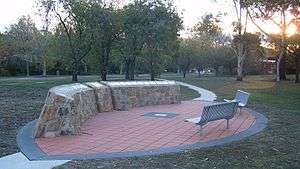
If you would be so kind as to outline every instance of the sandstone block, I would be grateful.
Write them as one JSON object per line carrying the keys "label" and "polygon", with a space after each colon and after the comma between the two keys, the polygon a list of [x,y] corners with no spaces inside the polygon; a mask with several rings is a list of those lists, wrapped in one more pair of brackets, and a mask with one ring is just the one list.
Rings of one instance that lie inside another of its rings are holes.
{"label": "sandstone block", "polygon": [[96,104],[95,94],[93,89],[85,85],[77,83],[75,84],[58,86],[50,89],[41,113],[36,126],[35,137],[50,137],[68,134],[76,134],[80,132],[80,128],[82,123],[98,112]]}

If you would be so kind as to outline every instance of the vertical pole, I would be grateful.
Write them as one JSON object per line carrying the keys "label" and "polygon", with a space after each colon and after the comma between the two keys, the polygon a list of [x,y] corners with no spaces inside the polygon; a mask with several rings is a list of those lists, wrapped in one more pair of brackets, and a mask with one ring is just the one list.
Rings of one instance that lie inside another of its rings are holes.
{"label": "vertical pole", "polygon": [[[47,67],[46,58],[44,58],[43,61],[43,66],[42,70],[43,68],[42,76],[46,76],[47,74]],[[44,55],[44,57],[45,57],[45,56]]]}
{"label": "vertical pole", "polygon": [[229,129],[229,119],[227,119],[227,129]]}
{"label": "vertical pole", "polygon": [[204,135],[203,134],[203,128],[201,124],[200,126],[200,136]]}
{"label": "vertical pole", "polygon": [[[300,82],[299,78],[300,70],[300,52],[299,53],[298,52],[296,56],[295,57],[296,73],[295,78],[295,83],[299,83]],[[299,52],[300,50],[299,48]],[[300,24],[299,25],[300,27]]]}
{"label": "vertical pole", "polygon": [[26,76],[29,77],[30,75],[30,68],[29,61],[26,61]]}

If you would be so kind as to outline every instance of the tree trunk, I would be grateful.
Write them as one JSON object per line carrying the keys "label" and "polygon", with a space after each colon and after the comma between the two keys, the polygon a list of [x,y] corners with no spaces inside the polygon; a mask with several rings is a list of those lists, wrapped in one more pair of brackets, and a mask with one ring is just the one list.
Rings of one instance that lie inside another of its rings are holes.
{"label": "tree trunk", "polygon": [[299,79],[300,69],[300,56],[295,56],[295,64],[296,70],[295,79],[295,83],[299,83]]}
{"label": "tree trunk", "polygon": [[242,43],[240,39],[240,43],[238,49],[238,56],[237,60],[238,58],[237,71],[237,79],[235,80],[239,81],[243,81],[243,73],[244,59],[245,55],[244,57],[244,50],[243,50],[244,48]]}
{"label": "tree trunk", "polygon": [[151,59],[150,64],[150,71],[151,81],[155,81],[155,75],[154,64]]}
{"label": "tree trunk", "polygon": [[88,67],[86,63],[87,62],[83,62],[84,66],[84,73],[87,74],[88,72]]}
{"label": "tree trunk", "polygon": [[[242,19],[242,1],[237,1],[239,2],[239,11],[238,9],[236,3],[235,4],[235,9],[240,12],[237,13],[238,21],[238,48],[236,52],[237,54],[238,63],[237,64],[237,81],[243,81],[243,70],[246,51],[245,44],[243,38],[243,37],[246,33],[246,27],[243,32]],[[248,17],[246,17],[246,24],[247,26],[247,21]],[[246,15],[248,16],[248,11]]]}
{"label": "tree trunk", "polygon": [[286,65],[285,61],[286,63],[285,59],[287,47],[287,37],[286,30],[287,32],[286,16],[284,8],[284,5],[282,5],[281,15],[283,23],[282,22],[281,32],[282,30],[281,37],[281,52],[279,57],[279,61],[277,65],[277,81],[284,80],[286,80],[285,65]]}
{"label": "tree trunk", "polygon": [[134,55],[130,60],[130,64],[129,62],[130,66],[129,72],[130,76],[130,80],[132,80],[132,81],[136,78],[134,77],[135,73],[135,66],[136,58]]}
{"label": "tree trunk", "polygon": [[100,74],[101,72],[101,80],[103,81],[107,81],[107,63],[103,63],[102,68]]}
{"label": "tree trunk", "polygon": [[106,49],[102,49],[103,53],[102,54],[102,64],[100,72],[101,76],[101,80],[104,81],[108,80],[107,79],[107,62],[108,64],[107,60],[107,56]]}
{"label": "tree trunk", "polygon": [[125,79],[128,80],[134,80],[135,66],[135,58],[128,58],[125,62]]}
{"label": "tree trunk", "polygon": [[109,44],[102,44],[101,54],[100,59],[102,62],[100,73],[101,73],[101,80],[103,81],[107,81],[108,66],[109,58],[111,51],[111,43],[107,43]]}
{"label": "tree trunk", "polygon": [[73,72],[72,76],[72,80],[73,82],[77,82],[78,80],[78,76],[77,72]]}
{"label": "tree trunk", "polygon": [[130,76],[129,69],[130,69],[129,66],[130,68],[129,62],[126,58],[125,63],[125,78],[126,80],[130,80]]}
{"label": "tree trunk", "polygon": [[72,80],[73,82],[77,82],[78,80],[78,63],[76,60],[73,67]]}
{"label": "tree trunk", "polygon": [[219,76],[219,67],[218,66],[214,66],[215,72],[215,76]]}
{"label": "tree trunk", "polygon": [[186,78],[186,70],[183,70],[183,78]]}
{"label": "tree trunk", "polygon": [[198,77],[201,77],[201,71],[203,70],[201,66],[198,66],[197,69],[198,73]]}
{"label": "tree trunk", "polygon": [[242,70],[239,68],[238,67],[237,74],[237,81],[243,81],[243,77]]}
{"label": "tree trunk", "polygon": [[129,71],[129,69],[127,67],[125,70],[125,78],[126,80],[130,80]]}
{"label": "tree trunk", "polygon": [[131,67],[129,71],[129,80],[133,81],[135,78],[134,76],[135,72],[135,66],[133,65],[134,63],[129,64],[131,65]]}
{"label": "tree trunk", "polygon": [[29,78],[30,74],[30,65],[29,61],[26,61],[26,76],[28,76]]}
{"label": "tree trunk", "polygon": [[151,72],[151,81],[155,81],[155,73],[153,72]]}
{"label": "tree trunk", "polygon": [[123,63],[121,63],[120,68],[119,74],[122,75],[123,73]]}
{"label": "tree trunk", "polygon": [[278,59],[277,58],[276,69],[276,81],[279,82],[280,80],[280,69],[281,71],[280,67],[283,57],[283,56],[281,53]]}
{"label": "tree trunk", "polygon": [[103,81],[107,81],[107,74],[106,70],[103,70],[101,73],[101,80]]}
{"label": "tree trunk", "polygon": [[279,67],[280,71],[279,72],[279,76],[280,80],[286,80],[286,58],[284,55],[280,63]]}
{"label": "tree trunk", "polygon": [[47,76],[47,67],[46,60],[44,57],[43,64],[43,69],[42,76]]}

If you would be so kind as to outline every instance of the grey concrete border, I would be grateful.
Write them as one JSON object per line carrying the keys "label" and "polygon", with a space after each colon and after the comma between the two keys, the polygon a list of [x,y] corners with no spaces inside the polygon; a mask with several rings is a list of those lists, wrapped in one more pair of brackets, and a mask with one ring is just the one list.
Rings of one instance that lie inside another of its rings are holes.
{"label": "grey concrete border", "polygon": [[23,127],[20,129],[18,133],[16,138],[17,140],[17,144],[23,154],[30,160],[32,160],[31,156],[32,157],[33,155],[35,160],[41,159],[40,160],[44,159],[42,158],[48,155],[42,151],[39,147],[35,141],[34,137],[34,129],[36,125],[36,121],[38,120],[35,120],[28,123]]}
{"label": "grey concrete border", "polygon": [[43,152],[39,147],[35,141],[33,137],[33,133],[35,124],[35,121],[33,121],[24,126],[19,132],[17,136],[17,142],[19,147],[26,157],[30,160],[75,160],[98,159],[120,158],[131,157],[135,157],[152,155],[156,155],[168,153],[174,153],[181,152],[187,150],[199,149],[206,148],[214,146],[218,146],[241,140],[245,138],[253,135],[260,132],[267,126],[268,120],[265,116],[253,110],[244,108],[254,116],[256,120],[254,124],[248,129],[236,135],[231,136],[220,139],[207,142],[203,143],[199,142],[194,144],[186,145],[181,145],[173,147],[163,148],[151,150],[143,151],[126,152],[114,153],[102,153],[90,154],[82,155],[84,154],[68,155],[48,155]]}

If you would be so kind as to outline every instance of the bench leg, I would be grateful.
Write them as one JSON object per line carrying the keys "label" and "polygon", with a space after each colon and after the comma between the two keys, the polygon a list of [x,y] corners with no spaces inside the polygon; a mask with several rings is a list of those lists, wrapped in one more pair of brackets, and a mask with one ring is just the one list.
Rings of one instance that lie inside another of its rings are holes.
{"label": "bench leg", "polygon": [[242,108],[244,107],[239,107],[238,110],[239,108],[239,113],[242,113]]}
{"label": "bench leg", "polygon": [[199,131],[201,137],[203,134],[203,129],[202,125],[199,126]]}
{"label": "bench leg", "polygon": [[236,110],[235,115],[240,115],[242,111],[241,108],[242,107],[238,107]]}
{"label": "bench leg", "polygon": [[227,129],[229,129],[229,118],[227,121]]}

